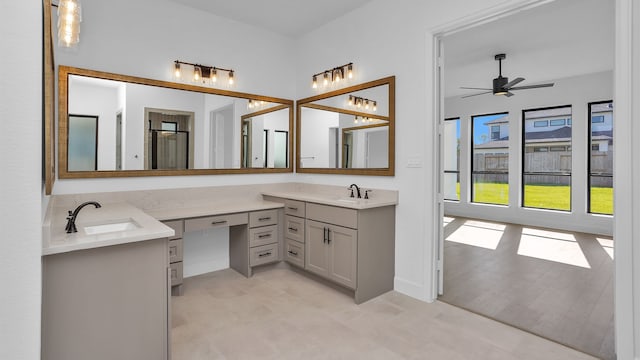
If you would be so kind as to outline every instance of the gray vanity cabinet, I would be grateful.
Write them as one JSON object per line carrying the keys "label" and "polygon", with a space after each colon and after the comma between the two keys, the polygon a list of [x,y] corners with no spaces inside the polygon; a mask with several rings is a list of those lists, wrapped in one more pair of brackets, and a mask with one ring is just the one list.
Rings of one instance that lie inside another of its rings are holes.
{"label": "gray vanity cabinet", "polygon": [[174,229],[175,235],[169,238],[169,264],[171,271],[171,289],[172,295],[182,295],[183,289],[183,244],[184,220],[174,220],[170,221],[165,221],[164,224]]}
{"label": "gray vanity cabinet", "polygon": [[306,225],[306,231],[305,252],[306,256],[305,267],[308,271],[312,272],[352,289],[356,289],[357,253],[357,230],[312,220],[307,220]]}
{"label": "gray vanity cabinet", "polygon": [[106,360],[121,359],[156,360],[169,358],[170,302],[168,263],[168,240],[164,238],[69,252],[44,256],[42,262],[42,338],[41,359],[46,360]]}

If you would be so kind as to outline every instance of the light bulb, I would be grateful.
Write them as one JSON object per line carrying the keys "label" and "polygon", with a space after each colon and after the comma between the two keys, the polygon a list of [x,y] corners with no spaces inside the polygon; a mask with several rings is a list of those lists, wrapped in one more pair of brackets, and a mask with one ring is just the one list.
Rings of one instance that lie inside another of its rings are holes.
{"label": "light bulb", "polygon": [[328,77],[329,77],[327,72],[325,72],[323,78],[323,86],[327,87],[329,80],[328,82]]}
{"label": "light bulb", "polygon": [[354,122],[356,124],[358,124],[358,118],[356,115]]}
{"label": "light bulb", "polygon": [[229,75],[228,82],[229,85],[233,85],[234,83],[234,73],[233,71],[229,71]]}
{"label": "light bulb", "polygon": [[372,109],[374,112],[377,111],[377,102],[375,101],[373,101],[373,107]]}
{"label": "light bulb", "polygon": [[312,79],[312,88],[315,89],[316,89],[318,85],[317,82],[317,77],[315,74]]}
{"label": "light bulb", "polygon": [[369,108],[369,102],[367,99],[365,102],[365,109],[368,110]]}
{"label": "light bulb", "polygon": [[349,106],[353,106],[353,96],[351,95],[349,95],[348,102]]}
{"label": "light bulb", "polygon": [[362,104],[362,100],[361,99],[357,99],[356,101],[356,105],[359,109],[360,108]]}
{"label": "light bulb", "polygon": [[210,78],[211,82],[215,84],[217,81],[217,71],[216,69],[212,69],[210,76]]}
{"label": "light bulb", "polygon": [[181,68],[180,63],[176,62],[174,65],[174,72],[175,78],[180,79],[181,77]]}
{"label": "light bulb", "polygon": [[194,66],[194,70],[193,79],[194,82],[198,82],[201,78],[202,73],[201,72],[201,68],[197,66]]}
{"label": "light bulb", "polygon": [[341,78],[341,71],[337,69],[337,70],[334,71],[335,77],[334,75],[334,80],[336,83],[340,82]]}
{"label": "light bulb", "polygon": [[351,64],[348,65],[347,76],[350,79],[354,78],[353,77],[353,65]]}

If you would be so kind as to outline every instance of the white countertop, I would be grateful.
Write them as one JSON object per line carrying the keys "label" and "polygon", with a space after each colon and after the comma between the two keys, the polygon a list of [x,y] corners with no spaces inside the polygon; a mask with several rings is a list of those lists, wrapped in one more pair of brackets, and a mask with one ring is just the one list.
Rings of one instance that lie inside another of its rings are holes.
{"label": "white countertop", "polygon": [[[79,213],[76,219],[76,225],[78,232],[69,234],[65,231],[67,211],[71,209],[61,208],[52,208],[45,219],[43,226],[43,246],[42,255],[49,255],[74,251],[122,244],[169,237],[174,235],[174,230],[158,221],[153,217],[132,205],[125,203],[114,203],[110,204],[103,204],[101,208],[95,208],[91,205],[84,207]],[[135,229],[90,235],[85,232],[85,226],[116,223],[129,220],[139,226]]]}
{"label": "white countertop", "polygon": [[146,210],[146,213],[161,221],[168,220],[190,218],[206,216],[214,216],[224,214],[228,214],[272,209],[283,208],[284,204],[275,202],[260,200],[244,200],[234,201],[213,202],[206,204],[201,204],[192,206],[178,207],[160,209]]}
{"label": "white countertop", "polygon": [[[362,199],[352,198],[346,195],[338,195],[330,193],[321,193],[319,192],[294,190],[292,191],[263,191],[262,195],[284,198],[289,199],[335,206],[354,209],[367,209],[386,206],[392,206],[397,205],[398,201],[397,196],[397,192],[388,191],[383,195],[372,193],[370,199]],[[364,197],[364,190],[362,189],[362,194]]]}

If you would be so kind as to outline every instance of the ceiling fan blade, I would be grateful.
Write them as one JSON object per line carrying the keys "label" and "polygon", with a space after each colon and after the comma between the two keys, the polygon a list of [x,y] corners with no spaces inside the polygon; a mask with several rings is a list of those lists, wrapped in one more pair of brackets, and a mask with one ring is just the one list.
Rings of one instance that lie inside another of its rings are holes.
{"label": "ceiling fan blade", "polygon": [[507,92],[505,95],[505,96],[510,97],[514,95],[516,95],[508,91]]}
{"label": "ceiling fan blade", "polygon": [[489,88],[484,88],[470,87],[460,87],[460,89],[464,89],[477,90],[493,90]]}
{"label": "ceiling fan blade", "polygon": [[510,88],[509,90],[517,90],[530,89],[539,88],[550,87],[554,86],[554,83],[545,83],[547,84],[542,84],[530,85],[515,87]]}
{"label": "ceiling fan blade", "polygon": [[479,93],[467,95],[460,97],[462,98],[466,98],[474,96],[486,94],[491,93],[494,91],[490,90],[488,91],[487,91]]}
{"label": "ceiling fan blade", "polygon": [[502,87],[506,89],[508,89],[507,90],[517,84],[525,80],[524,78],[520,77],[517,78],[509,82]]}

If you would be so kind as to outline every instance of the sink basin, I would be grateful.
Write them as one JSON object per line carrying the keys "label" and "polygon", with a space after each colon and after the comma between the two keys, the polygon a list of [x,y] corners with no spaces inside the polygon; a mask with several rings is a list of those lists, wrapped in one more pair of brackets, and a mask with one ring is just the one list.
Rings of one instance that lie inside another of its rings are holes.
{"label": "sink basin", "polygon": [[84,230],[86,234],[91,235],[132,230],[140,228],[140,227],[137,223],[130,219],[126,220],[122,220],[99,224],[93,225],[84,226]]}

